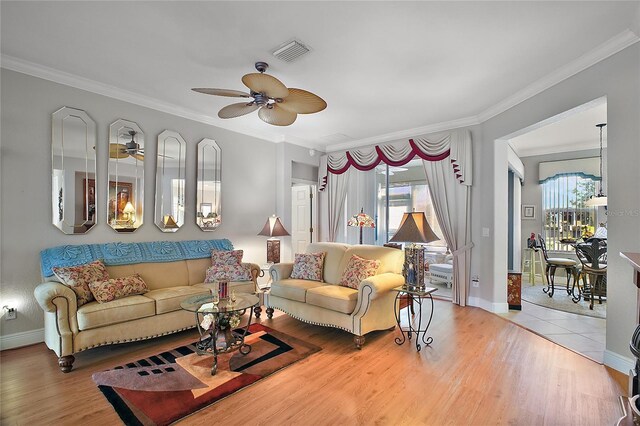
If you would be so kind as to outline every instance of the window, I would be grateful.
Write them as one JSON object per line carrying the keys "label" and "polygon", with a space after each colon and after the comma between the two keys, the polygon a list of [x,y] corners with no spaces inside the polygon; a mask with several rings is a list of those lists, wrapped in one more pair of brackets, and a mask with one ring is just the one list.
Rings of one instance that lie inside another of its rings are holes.
{"label": "window", "polygon": [[570,251],[574,249],[567,244],[559,242],[564,239],[578,239],[585,237],[592,236],[595,231],[596,219],[596,208],[585,206],[586,201],[596,193],[596,181],[589,178],[584,178],[577,175],[563,175],[546,181],[542,185],[543,227],[543,234],[548,250]]}
{"label": "window", "polygon": [[[396,233],[404,213],[414,211],[423,211],[430,226],[440,238],[443,234],[437,221],[421,160],[416,159],[401,167],[390,166],[383,164],[376,168],[378,233],[375,243],[381,245],[385,243]],[[442,239],[429,244],[446,247],[446,242]]]}

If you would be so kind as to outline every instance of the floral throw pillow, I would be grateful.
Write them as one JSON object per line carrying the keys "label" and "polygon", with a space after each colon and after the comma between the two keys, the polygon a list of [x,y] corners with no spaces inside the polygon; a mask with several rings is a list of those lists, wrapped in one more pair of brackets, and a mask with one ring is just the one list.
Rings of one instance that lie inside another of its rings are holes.
{"label": "floral throw pillow", "polygon": [[243,250],[233,250],[229,251],[221,250],[212,250],[211,255],[212,266],[235,265],[240,265],[242,261],[243,254]]}
{"label": "floral throw pillow", "polygon": [[362,258],[356,255],[352,255],[344,271],[339,285],[345,286],[350,288],[357,289],[361,281],[375,275],[381,263],[379,260],[371,260]]}
{"label": "floral throw pillow", "polygon": [[102,281],[109,280],[109,275],[104,265],[99,259],[87,264],[69,267],[52,267],[53,271],[57,278],[64,284],[70,287],[76,294],[78,307],[94,300],[94,297],[90,289],[89,284],[95,281]]}
{"label": "floral throw pillow", "polygon": [[323,282],[323,267],[325,252],[318,253],[300,254],[296,253],[295,256],[293,268],[290,278],[299,279],[318,281]]}
{"label": "floral throw pillow", "polygon": [[136,274],[124,277],[109,279],[105,281],[95,281],[89,284],[89,287],[95,298],[100,303],[105,303],[130,295],[142,294],[148,292],[149,290],[146,284],[139,274]]}
{"label": "floral throw pillow", "polygon": [[250,268],[248,265],[213,265],[207,269],[205,279],[206,284],[218,281],[250,281],[252,280]]}

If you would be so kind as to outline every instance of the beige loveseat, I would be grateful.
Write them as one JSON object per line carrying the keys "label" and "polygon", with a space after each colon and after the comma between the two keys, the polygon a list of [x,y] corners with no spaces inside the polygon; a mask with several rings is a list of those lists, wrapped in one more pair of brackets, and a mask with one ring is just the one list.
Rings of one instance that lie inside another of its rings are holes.
{"label": "beige loveseat", "polygon": [[[45,313],[45,344],[59,356],[59,366],[63,372],[70,372],[75,359],[73,354],[98,346],[147,339],[196,327],[194,314],[181,309],[180,303],[189,296],[209,293],[212,284],[204,283],[206,270],[212,264],[209,257],[211,240],[202,244],[202,254],[184,253],[179,242],[165,242],[164,251],[175,246],[178,253],[170,258],[188,257],[184,259],[162,262],[157,256],[153,262],[131,263],[120,265],[109,265],[109,258],[103,259],[111,279],[139,273],[151,291],[144,294],[128,296],[105,303],[93,301],[78,307],[75,291],[58,281],[56,275],[46,275],[56,263],[56,259],[47,258],[41,253],[44,281],[35,288],[34,295]],[[244,264],[250,266],[253,281],[229,282],[229,292],[232,288],[237,292],[254,293],[257,288],[257,277],[261,269],[257,264]],[[64,259],[66,253],[75,253],[80,258],[87,247],[105,247],[104,252],[109,245],[95,245],[64,246],[50,250],[61,249],[64,253],[57,257]],[[129,243],[135,249],[151,247],[153,243]],[[121,256],[116,260],[120,263],[128,261]],[[75,264],[86,263],[87,258],[82,260]],[[203,257],[188,259],[199,255]],[[199,247],[193,244],[188,247]]]}
{"label": "beige loveseat", "polygon": [[[326,242],[309,244],[307,253],[325,252],[323,275],[324,282],[295,279],[290,278],[294,263],[282,263],[274,265],[269,269],[272,280],[271,288],[266,302],[267,308],[267,317],[272,318],[274,308],[282,311],[297,319],[314,324],[338,328],[354,334],[354,344],[359,350],[364,343],[366,332],[393,328],[396,324],[394,305],[397,293],[391,290],[405,283],[402,273],[405,252],[396,249],[369,245],[352,245]],[[361,281],[357,289],[337,285],[350,259],[353,254],[366,259],[377,259],[381,262],[376,275]]]}

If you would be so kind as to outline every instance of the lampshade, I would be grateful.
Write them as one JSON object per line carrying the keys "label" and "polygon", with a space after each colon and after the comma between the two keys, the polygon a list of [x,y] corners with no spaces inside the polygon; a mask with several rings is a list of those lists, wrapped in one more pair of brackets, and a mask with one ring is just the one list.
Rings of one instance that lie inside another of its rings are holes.
{"label": "lampshade", "polygon": [[290,235],[286,230],[280,221],[279,216],[278,218],[275,214],[269,217],[263,228],[258,235],[273,237],[282,236],[286,236]]}
{"label": "lampshade", "polygon": [[409,213],[404,213],[399,228],[394,236],[388,242],[402,242],[423,243],[427,243],[439,240],[429,225],[423,212],[407,212]]}
{"label": "lampshade", "polygon": [[588,200],[585,202],[585,206],[592,207],[594,207],[607,206],[608,200],[607,201],[607,196],[602,194],[603,193],[599,193],[598,195],[592,197]]}
{"label": "lampshade", "polygon": [[123,213],[131,214],[136,212],[131,202],[127,202],[123,210]]}
{"label": "lampshade", "polygon": [[347,225],[354,227],[366,227],[375,228],[375,223],[373,218],[367,214],[363,212],[363,208],[362,207],[360,213],[352,216],[348,221]]}

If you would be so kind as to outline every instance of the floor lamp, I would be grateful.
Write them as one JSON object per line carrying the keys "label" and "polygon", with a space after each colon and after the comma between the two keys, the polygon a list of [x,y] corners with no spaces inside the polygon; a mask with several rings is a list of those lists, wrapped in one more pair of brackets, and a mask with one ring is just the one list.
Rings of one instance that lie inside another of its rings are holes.
{"label": "floor lamp", "polygon": [[290,235],[283,226],[279,218],[275,214],[269,217],[263,228],[258,235],[271,237],[267,241],[267,263],[280,263],[280,240],[274,237],[286,236]]}
{"label": "floor lamp", "polygon": [[359,227],[359,244],[362,245],[363,241],[363,227],[375,228],[375,222],[372,217],[367,214],[363,212],[363,208],[362,207],[360,213],[352,216],[348,221],[347,225],[351,227]]}
{"label": "floor lamp", "polygon": [[423,246],[415,244],[420,243],[424,244],[439,240],[429,225],[423,212],[411,212],[404,213],[398,230],[388,242],[399,242],[412,243],[409,247],[405,247],[405,261],[403,271],[407,286],[411,289],[422,289],[425,287],[424,276],[425,265],[424,254],[425,250]]}

